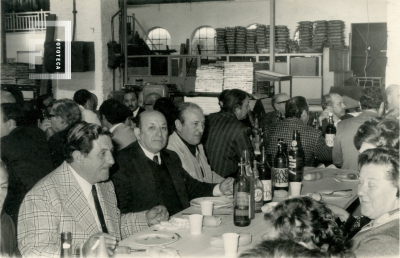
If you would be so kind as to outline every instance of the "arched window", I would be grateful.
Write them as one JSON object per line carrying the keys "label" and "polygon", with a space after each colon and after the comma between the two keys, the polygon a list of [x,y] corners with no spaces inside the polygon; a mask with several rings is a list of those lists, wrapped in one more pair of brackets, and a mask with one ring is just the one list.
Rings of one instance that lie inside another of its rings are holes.
{"label": "arched window", "polygon": [[148,45],[151,50],[165,50],[167,49],[167,45],[170,46],[171,42],[171,37],[168,31],[162,28],[155,28],[148,32],[148,37],[146,40],[147,45]]}
{"label": "arched window", "polygon": [[192,40],[192,44],[191,53],[194,54],[198,54],[198,44],[200,47],[202,55],[203,54],[215,54],[216,49],[215,45],[215,40],[216,32],[214,28],[210,27],[201,27],[194,32]]}

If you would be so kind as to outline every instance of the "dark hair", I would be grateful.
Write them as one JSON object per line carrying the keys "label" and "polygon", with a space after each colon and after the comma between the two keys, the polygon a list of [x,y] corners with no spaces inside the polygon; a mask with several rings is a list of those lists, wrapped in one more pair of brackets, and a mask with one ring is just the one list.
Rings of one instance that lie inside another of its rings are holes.
{"label": "dark hair", "polygon": [[65,160],[69,163],[73,162],[73,158],[72,155],[75,150],[79,151],[87,155],[93,148],[93,141],[98,139],[102,135],[106,135],[112,137],[112,135],[107,129],[96,124],[88,123],[83,121],[73,126],[70,130],[69,130],[64,148],[64,154]]}
{"label": "dark hair", "polygon": [[180,104],[179,105],[177,109],[176,118],[177,120],[178,118],[183,125],[185,121],[185,117],[184,115],[185,111],[189,109],[193,109],[201,111],[203,114],[203,109],[202,111],[201,107],[194,103],[190,102],[184,102]]}
{"label": "dark hair", "polygon": [[232,89],[227,92],[224,99],[222,108],[221,108],[223,112],[227,112],[234,113],[237,108],[241,108],[245,99],[250,96],[249,95],[249,94],[241,90],[237,89]]}
{"label": "dark hair", "polygon": [[301,96],[297,96],[290,99],[286,102],[285,109],[285,116],[286,118],[290,118],[294,117],[300,119],[302,114],[304,110],[309,111],[309,107],[307,102],[305,98]]}
{"label": "dark hair", "polygon": [[380,106],[382,102],[385,102],[385,97],[380,87],[368,87],[363,90],[360,99],[360,104],[362,109],[371,109],[371,108],[375,109],[379,109]]}
{"label": "dark hair", "polygon": [[104,116],[107,120],[107,121],[113,125],[120,123],[124,123],[128,117],[130,117],[132,114],[131,110],[126,106],[119,101],[115,99],[109,99],[105,101],[104,101],[100,107],[99,110],[100,119]]}
{"label": "dark hair", "polygon": [[137,91],[131,90],[124,90],[123,98],[126,94],[133,93],[134,93],[138,101],[139,99],[139,95]]}
{"label": "dark hair", "polygon": [[387,171],[386,171],[388,179],[392,181],[393,185],[397,188],[397,192],[396,196],[399,197],[399,153],[398,149],[388,148],[376,148],[374,149],[369,149],[360,154],[358,158],[358,163],[360,171],[364,165],[372,164],[390,166],[391,168]]}
{"label": "dark hair", "polygon": [[363,123],[358,129],[353,141],[356,148],[358,151],[363,143],[369,143],[374,145],[377,147],[390,147],[398,149],[399,147],[399,124],[398,120],[385,118],[386,119],[378,118],[374,118]]}
{"label": "dark hair", "polygon": [[153,109],[158,111],[162,113],[165,117],[167,122],[169,135],[173,134],[174,128],[174,124],[176,116],[177,110],[177,109],[174,103],[170,99],[166,97],[162,97],[157,100],[154,104]]}
{"label": "dark hair", "polygon": [[81,89],[81,90],[76,91],[73,97],[73,100],[80,105],[84,106],[87,102],[87,101],[91,100],[92,96],[92,95],[89,91],[85,89]]}
{"label": "dark hair", "polygon": [[[283,201],[278,204],[271,213],[265,215],[265,219],[272,225],[279,234],[279,238],[293,240],[296,242],[302,242],[315,245],[315,247],[320,249],[324,246],[328,245],[327,251],[333,255],[343,255],[350,247],[345,244],[345,238],[341,230],[336,223],[331,210],[324,204],[309,197],[299,197]],[[296,225],[296,221],[301,223],[300,227]]]}
{"label": "dark hair", "polygon": [[75,102],[69,99],[63,98],[65,99],[61,99],[57,100],[53,103],[53,108],[56,104],[60,104],[54,110],[55,114],[53,115],[59,116],[66,120],[66,121],[70,126],[81,121],[82,117],[79,107]]}
{"label": "dark hair", "polygon": [[4,115],[4,117],[2,118],[4,123],[11,119],[15,121],[16,122],[16,126],[19,126],[24,124],[24,114],[22,108],[16,103],[4,103],[0,105]]}
{"label": "dark hair", "polygon": [[224,89],[226,90],[223,90],[220,94],[218,98],[218,101],[222,101],[224,104],[226,94],[231,90],[228,89]]}
{"label": "dark hair", "polygon": [[302,245],[291,240],[283,239],[279,239],[275,240],[265,240],[259,244],[252,248],[244,251],[239,257],[242,258],[289,258],[295,258],[299,257],[310,258],[326,258],[330,257],[328,253],[321,251],[317,249],[309,249]]}

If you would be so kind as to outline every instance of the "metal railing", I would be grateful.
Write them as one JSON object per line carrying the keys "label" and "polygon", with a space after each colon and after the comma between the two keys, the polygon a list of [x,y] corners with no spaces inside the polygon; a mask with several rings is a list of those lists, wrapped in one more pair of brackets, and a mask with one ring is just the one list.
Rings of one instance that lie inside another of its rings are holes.
{"label": "metal railing", "polygon": [[41,31],[46,29],[46,18],[50,11],[42,11],[34,12],[9,13],[5,13],[5,29],[7,32],[14,31],[12,32],[18,31],[41,30]]}

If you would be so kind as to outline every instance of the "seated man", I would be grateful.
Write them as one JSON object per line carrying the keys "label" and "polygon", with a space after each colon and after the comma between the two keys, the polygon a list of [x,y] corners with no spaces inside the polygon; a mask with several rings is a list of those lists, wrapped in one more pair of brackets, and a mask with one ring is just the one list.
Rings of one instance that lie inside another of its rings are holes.
{"label": "seated man", "polygon": [[129,108],[116,99],[109,99],[104,101],[100,107],[99,112],[100,117],[102,125],[108,129],[113,135],[112,140],[117,151],[124,148],[133,142],[136,141],[136,137],[132,128],[124,124],[127,118],[131,116],[131,112]]}
{"label": "seated man", "polygon": [[51,128],[54,133],[49,139],[48,141],[51,153],[51,157],[55,168],[59,166],[63,163],[64,159],[63,146],[64,146],[69,129],[77,123],[81,121],[82,116],[78,105],[73,101],[69,99],[61,99],[54,102],[51,110],[49,115],[51,124]]}
{"label": "seated man", "polygon": [[22,109],[15,103],[5,103],[1,105],[1,158],[9,169],[9,190],[8,195],[4,204],[4,210],[13,218],[15,225],[17,221],[19,207],[22,202],[25,195],[36,183],[54,169],[48,144],[45,133],[40,128],[29,126],[23,126],[24,118]]}
{"label": "seated man", "polygon": [[362,111],[358,116],[339,122],[337,126],[337,132],[334,140],[334,144],[332,153],[333,163],[337,166],[343,169],[354,170],[358,171],[358,159],[359,153],[354,144],[353,141],[359,127],[366,121],[378,116],[378,111],[381,105],[384,101],[384,95],[379,87],[369,87],[364,89],[360,98],[360,104]]}
{"label": "seated man", "polygon": [[113,148],[109,131],[97,125],[82,122],[72,127],[68,135],[65,147],[66,161],[37,184],[26,196],[20,208],[18,227],[18,246],[23,256],[43,256],[54,257],[60,255],[61,245],[60,232],[72,232],[72,248],[74,255],[78,254],[81,247],[83,257],[90,257],[94,256],[92,248],[99,236],[104,235],[109,249],[114,249],[119,240],[168,218],[168,213],[163,205],[140,213],[119,214],[113,183],[109,181],[109,169],[114,163],[112,152]]}
{"label": "seated man", "polygon": [[194,178],[202,182],[213,183],[218,183],[222,182],[224,178],[212,171],[204,152],[203,146],[200,142],[203,134],[205,123],[205,118],[202,109],[196,104],[189,102],[179,104],[177,118],[175,121],[175,131],[169,138],[167,149],[174,151],[179,155],[183,168]]}
{"label": "seated man", "polygon": [[238,168],[238,164],[243,153],[243,150],[247,150],[251,156],[250,160],[254,160],[254,151],[250,139],[251,129],[240,121],[246,118],[249,108],[249,95],[244,91],[236,89],[232,89],[226,94],[221,112],[210,114],[207,120],[205,137],[206,137],[204,145],[206,153],[210,163],[211,169],[221,176],[224,177],[237,173]]}
{"label": "seated man", "polygon": [[286,143],[289,147],[292,139],[293,130],[298,130],[300,134],[300,139],[305,155],[304,166],[312,166],[314,162],[314,157],[321,161],[332,161],[332,152],[331,148],[327,146],[323,137],[321,131],[307,125],[309,117],[308,113],[309,107],[305,98],[301,96],[297,96],[290,99],[286,104],[285,120],[280,121],[266,129],[268,146],[266,151],[270,158],[269,159],[270,164],[274,164],[272,162],[278,150],[277,143],[278,138],[282,138],[285,144]]}
{"label": "seated man", "polygon": [[346,114],[346,106],[343,101],[343,99],[339,94],[335,93],[329,93],[325,95],[324,95],[321,101],[321,105],[323,110],[319,117],[319,122],[322,128],[322,132],[325,133],[326,128],[328,124],[329,114],[330,113],[334,114],[333,115],[333,122],[334,122],[336,126],[338,122],[346,119],[354,117],[350,114]]}
{"label": "seated man", "polygon": [[101,126],[101,123],[97,115],[93,110],[93,106],[95,102],[95,100],[92,95],[89,91],[85,89],[82,89],[75,92],[73,99],[79,106],[82,116],[82,121],[88,122],[89,123],[93,123]]}
{"label": "seated man", "polygon": [[[261,128],[266,128],[264,127],[269,126],[284,118],[285,114],[285,106],[286,102],[291,98],[285,93],[281,93],[274,95],[271,100],[271,105],[273,106],[274,110],[275,111],[268,112],[266,115],[264,112],[260,112],[260,114],[265,114],[265,115],[259,118],[259,124]],[[263,108],[262,105],[261,108]]]}
{"label": "seated man", "polygon": [[135,212],[145,210],[153,206],[161,204],[166,206],[170,214],[174,214],[190,206],[190,200],[198,197],[227,194],[232,194],[233,179],[227,179],[218,185],[201,182],[193,178],[182,168],[182,164],[179,157],[175,152],[165,149],[168,132],[166,119],[159,111],[145,111],[139,115],[138,125],[135,129],[135,134],[138,140],[124,149],[118,152],[116,156],[117,164],[117,171],[112,177],[115,187],[118,200],[118,206],[122,213]]}

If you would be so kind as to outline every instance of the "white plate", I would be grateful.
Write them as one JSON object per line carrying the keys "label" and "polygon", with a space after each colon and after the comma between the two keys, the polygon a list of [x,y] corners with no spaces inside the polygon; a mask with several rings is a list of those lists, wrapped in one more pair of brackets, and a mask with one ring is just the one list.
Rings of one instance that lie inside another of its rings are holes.
{"label": "white plate", "polygon": [[225,207],[232,206],[233,202],[233,200],[229,198],[223,197],[200,197],[202,198],[197,198],[190,201],[190,204],[193,206],[200,207],[200,202],[203,201],[212,201],[214,205],[214,208],[218,209],[219,208]]}
{"label": "white plate", "polygon": [[139,245],[148,246],[157,246],[169,244],[175,242],[179,239],[179,236],[174,233],[165,231],[155,231],[153,232],[147,232],[139,233],[135,235],[134,236],[132,243]]}
{"label": "white plate", "polygon": [[332,194],[328,195],[324,195],[324,193],[330,193],[333,191],[320,191],[319,193],[321,194],[322,198],[348,198],[352,196],[352,193],[350,192],[336,192]]}

